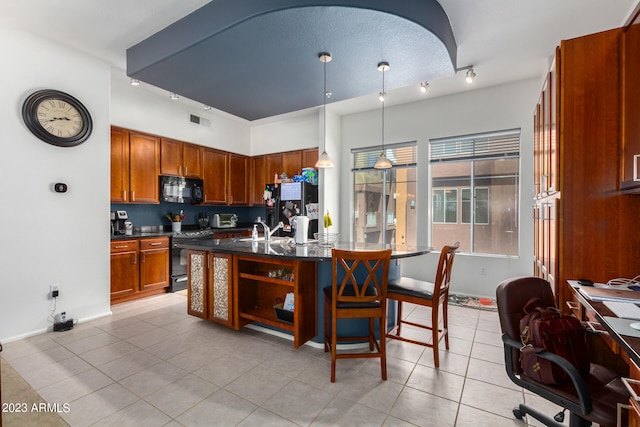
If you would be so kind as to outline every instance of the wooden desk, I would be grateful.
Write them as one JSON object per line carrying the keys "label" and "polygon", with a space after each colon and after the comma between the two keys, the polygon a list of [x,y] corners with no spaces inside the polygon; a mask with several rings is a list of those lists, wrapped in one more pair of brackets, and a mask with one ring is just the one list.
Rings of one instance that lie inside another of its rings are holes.
{"label": "wooden desk", "polygon": [[620,354],[623,358],[633,361],[635,365],[640,366],[640,338],[637,338],[619,334],[604,318],[604,316],[616,317],[616,315],[601,302],[588,300],[579,292],[575,286],[575,282],[569,281],[571,287],[574,295],[581,304],[581,320],[596,321],[608,332],[609,340],[606,336],[602,336],[617,354],[621,349],[624,354]]}

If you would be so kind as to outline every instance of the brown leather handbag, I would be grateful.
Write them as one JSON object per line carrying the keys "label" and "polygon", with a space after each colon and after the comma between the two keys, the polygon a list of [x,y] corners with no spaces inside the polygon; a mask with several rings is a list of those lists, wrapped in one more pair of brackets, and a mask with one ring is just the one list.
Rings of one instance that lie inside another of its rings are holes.
{"label": "brown leather handbag", "polygon": [[579,319],[563,314],[556,307],[542,308],[539,298],[531,298],[524,307],[524,315],[520,322],[521,339],[523,346],[521,350],[521,361],[524,375],[544,384],[560,384],[566,382],[569,378],[565,371],[558,365],[548,360],[538,357],[538,353],[544,350],[558,355],[570,362],[582,374],[589,372],[590,366],[585,339],[585,332]]}

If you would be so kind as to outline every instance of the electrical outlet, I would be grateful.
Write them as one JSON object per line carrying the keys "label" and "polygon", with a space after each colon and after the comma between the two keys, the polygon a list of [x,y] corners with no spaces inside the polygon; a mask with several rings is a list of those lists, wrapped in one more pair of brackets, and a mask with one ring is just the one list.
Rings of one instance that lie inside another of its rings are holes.
{"label": "electrical outlet", "polygon": [[50,298],[55,298],[59,296],[59,283],[52,283],[50,286]]}

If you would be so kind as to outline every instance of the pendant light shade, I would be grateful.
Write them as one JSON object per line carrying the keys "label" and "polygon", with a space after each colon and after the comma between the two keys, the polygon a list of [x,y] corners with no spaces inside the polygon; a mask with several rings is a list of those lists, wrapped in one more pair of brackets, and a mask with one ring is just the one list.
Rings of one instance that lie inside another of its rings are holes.
{"label": "pendant light shade", "polygon": [[326,69],[327,63],[332,60],[331,54],[325,52],[319,53],[319,59],[324,65],[324,79],[323,102],[323,134],[322,138],[323,144],[323,151],[315,165],[316,168],[332,168],[334,165],[326,151],[326,100],[329,95],[326,88]]}
{"label": "pendant light shade", "polygon": [[334,165],[332,161],[328,155],[326,151],[323,151],[321,155],[315,165],[316,168],[330,168],[334,166]]}
{"label": "pendant light shade", "polygon": [[382,90],[380,93],[380,100],[382,103],[382,131],[381,135],[382,147],[382,152],[380,156],[377,160],[374,166],[375,169],[388,169],[392,167],[392,166],[385,154],[384,142],[385,138],[384,131],[385,120],[384,113],[385,101],[386,97],[384,79],[385,71],[389,70],[389,64],[386,62],[382,62],[378,64],[378,70],[382,72]]}

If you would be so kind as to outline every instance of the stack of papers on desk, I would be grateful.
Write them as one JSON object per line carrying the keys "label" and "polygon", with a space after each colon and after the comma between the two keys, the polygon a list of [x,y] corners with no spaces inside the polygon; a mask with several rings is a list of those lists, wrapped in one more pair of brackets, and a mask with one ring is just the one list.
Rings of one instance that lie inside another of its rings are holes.
{"label": "stack of papers on desk", "polygon": [[640,303],[640,292],[625,288],[601,287],[580,286],[578,291],[589,300],[594,301],[603,301],[607,300],[612,301],[623,301]]}

